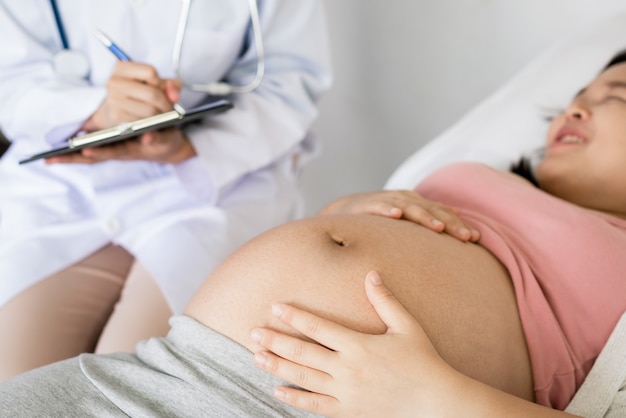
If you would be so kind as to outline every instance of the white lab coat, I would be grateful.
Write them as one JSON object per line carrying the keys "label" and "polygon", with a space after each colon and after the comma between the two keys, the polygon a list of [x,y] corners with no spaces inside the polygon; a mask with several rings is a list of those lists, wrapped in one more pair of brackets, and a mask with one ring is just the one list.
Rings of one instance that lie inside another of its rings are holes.
{"label": "white lab coat", "polygon": [[[55,75],[51,64],[54,54],[62,48],[52,12],[46,1],[5,0],[0,3],[0,126],[13,145],[0,161],[0,307],[23,289],[79,260],[110,242],[124,246],[155,276],[175,313],[181,312],[194,291],[223,258],[254,235],[297,216],[297,168],[292,166],[292,155],[309,153],[312,138],[306,134],[317,115],[316,100],[330,86],[331,78],[324,12],[322,0],[260,0],[259,5],[266,55],[266,73],[262,85],[253,93],[233,96],[234,108],[227,113],[207,118],[202,124],[185,130],[199,156],[177,165],[142,162],[109,162],[93,165],[46,165],[41,161],[19,166],[17,161],[61,143],[99,106],[106,94],[104,86],[117,59],[91,34],[97,27],[114,40],[133,60],[154,65],[162,78],[175,77],[171,57],[182,2],[169,0],[146,0],[58,1],[71,48],[85,52],[91,64],[89,80],[63,80]],[[254,77],[257,65],[247,0],[194,0],[192,4],[181,60],[181,74],[185,82],[207,83],[218,79],[243,86]],[[204,97],[201,93],[182,92],[181,105],[192,106]]]}

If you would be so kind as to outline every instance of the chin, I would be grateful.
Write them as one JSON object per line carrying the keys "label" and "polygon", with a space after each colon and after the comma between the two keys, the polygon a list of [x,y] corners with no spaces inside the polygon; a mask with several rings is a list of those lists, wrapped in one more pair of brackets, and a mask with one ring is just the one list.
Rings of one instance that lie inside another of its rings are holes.
{"label": "chin", "polygon": [[572,187],[571,181],[567,180],[572,178],[561,170],[557,170],[553,167],[544,166],[541,164],[535,169],[534,174],[535,178],[541,190],[557,197],[563,198],[568,195],[567,191]]}

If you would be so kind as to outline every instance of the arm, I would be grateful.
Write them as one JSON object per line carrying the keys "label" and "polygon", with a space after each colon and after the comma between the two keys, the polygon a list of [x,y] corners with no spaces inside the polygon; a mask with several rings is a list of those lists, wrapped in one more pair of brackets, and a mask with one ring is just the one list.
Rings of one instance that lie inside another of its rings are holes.
{"label": "arm", "polygon": [[355,214],[364,213],[411,221],[437,232],[445,232],[462,241],[476,242],[480,237],[479,232],[463,223],[453,208],[425,198],[413,191],[384,191],[354,194],[335,200],[320,211],[319,215],[330,214]]}
{"label": "arm", "polygon": [[282,322],[319,344],[304,341],[264,328],[257,328],[251,331],[251,338],[266,349],[255,353],[255,362],[265,370],[307,390],[285,387],[278,387],[275,394],[277,398],[293,406],[327,416],[376,416],[411,417],[415,416],[514,417],[565,417],[573,415],[543,407],[508,394],[471,379],[453,369],[438,354],[420,325],[382,284],[378,275],[372,272],[367,275],[365,285],[368,298],[388,329],[383,335],[362,334],[288,305],[275,305],[272,312]]}

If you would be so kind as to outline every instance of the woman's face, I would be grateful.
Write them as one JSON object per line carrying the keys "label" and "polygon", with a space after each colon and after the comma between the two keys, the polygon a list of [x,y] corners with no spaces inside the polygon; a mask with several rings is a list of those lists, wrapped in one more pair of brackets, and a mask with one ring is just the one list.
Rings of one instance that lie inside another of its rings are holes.
{"label": "woman's face", "polygon": [[548,134],[545,157],[538,166],[535,174],[541,188],[554,195],[582,206],[607,212],[626,217],[626,62],[611,67],[602,73],[576,96],[568,108],[552,122]]}

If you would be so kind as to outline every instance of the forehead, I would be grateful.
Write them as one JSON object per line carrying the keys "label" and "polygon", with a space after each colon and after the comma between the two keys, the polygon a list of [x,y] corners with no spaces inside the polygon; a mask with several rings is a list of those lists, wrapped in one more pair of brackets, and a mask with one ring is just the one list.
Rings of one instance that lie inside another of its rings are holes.
{"label": "forehead", "polygon": [[610,67],[597,76],[589,85],[588,87],[598,86],[619,87],[626,87],[626,63],[621,63]]}

